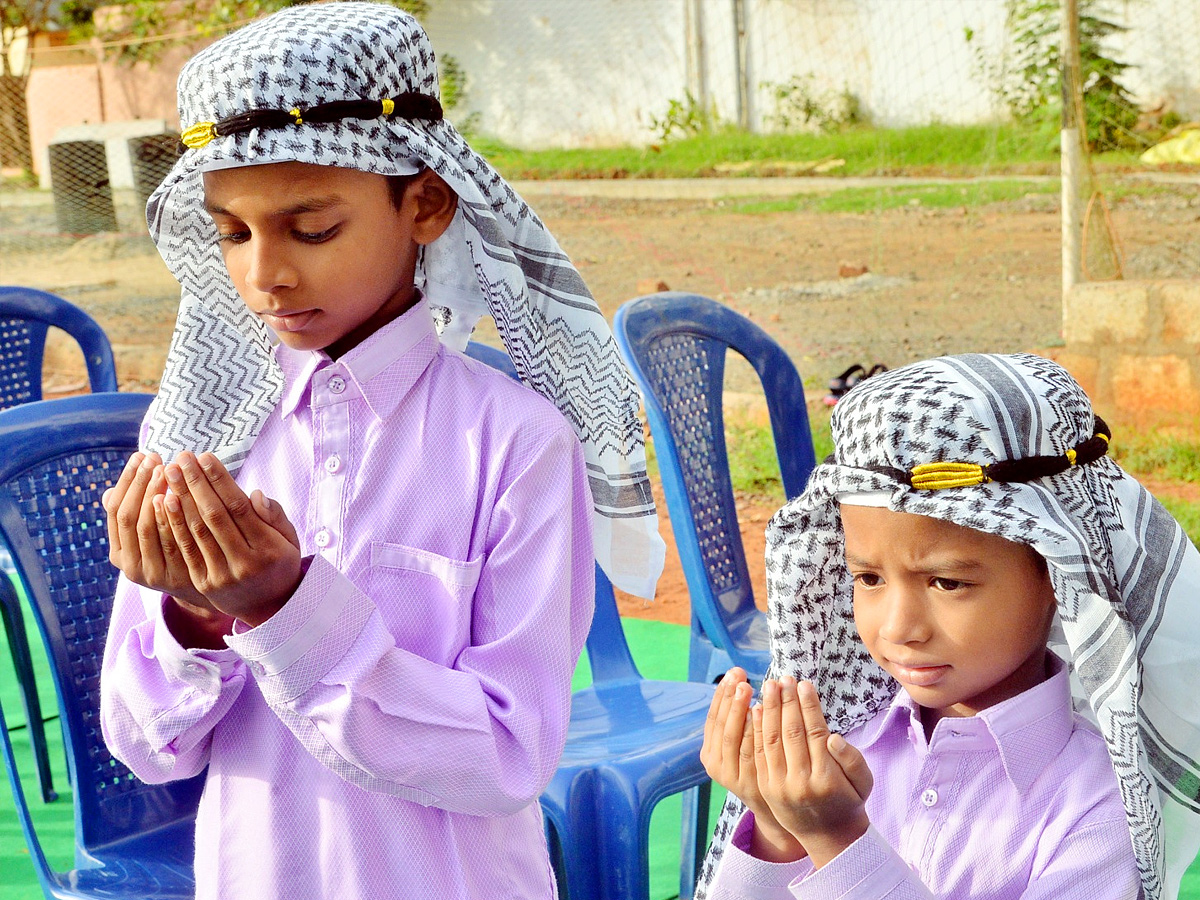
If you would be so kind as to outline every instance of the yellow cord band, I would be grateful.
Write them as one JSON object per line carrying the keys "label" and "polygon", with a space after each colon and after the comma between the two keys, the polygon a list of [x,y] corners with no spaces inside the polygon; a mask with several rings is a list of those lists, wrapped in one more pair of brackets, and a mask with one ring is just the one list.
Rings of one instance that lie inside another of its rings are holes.
{"label": "yellow cord band", "polygon": [[303,121],[301,117],[301,110],[297,107],[289,110],[289,114],[293,116],[294,120],[294,124],[299,125],[303,124]]}
{"label": "yellow cord band", "polygon": [[189,148],[194,149],[202,148],[216,138],[215,122],[201,122],[191,126],[182,132],[181,137],[182,143]]}
{"label": "yellow cord band", "polygon": [[988,480],[981,466],[976,464],[952,462],[941,462],[920,465],[913,467],[910,473],[912,487],[931,490],[958,487],[973,486],[981,484]]}
{"label": "yellow cord band", "polygon": [[395,106],[394,101],[389,98],[384,98],[381,100],[382,110],[382,116],[389,116],[394,112]]}
{"label": "yellow cord band", "polygon": [[1070,466],[1075,466],[1077,461],[1077,452],[1072,448],[1067,449],[1065,454],[1067,459]]}

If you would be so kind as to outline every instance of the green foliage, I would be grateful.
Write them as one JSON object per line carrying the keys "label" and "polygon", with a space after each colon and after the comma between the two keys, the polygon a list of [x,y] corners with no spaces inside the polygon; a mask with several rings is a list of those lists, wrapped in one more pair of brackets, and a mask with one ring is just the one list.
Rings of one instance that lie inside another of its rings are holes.
{"label": "green foliage", "polygon": [[761,87],[768,90],[774,105],[774,112],[765,117],[768,126],[783,131],[791,131],[808,128],[823,132],[833,132],[848,126],[863,124],[865,119],[858,97],[846,88],[839,92],[818,90],[814,85],[814,76],[810,74],[794,76],[785,83],[763,82]]}
{"label": "green foliage", "polygon": [[[976,68],[1014,118],[1023,122],[1048,122],[1056,131],[1061,118],[1061,0],[1008,0],[1007,45],[1003,60],[997,61],[987,58],[976,44]],[[1089,146],[1098,152],[1140,144],[1133,132],[1140,114],[1132,96],[1120,79],[1129,66],[1111,57],[1104,45],[1109,38],[1126,30],[1124,26],[1104,16],[1111,0],[1079,0],[1080,77]],[[974,33],[968,29],[965,36],[969,44],[974,41]]]}
{"label": "green foliage", "polygon": [[[304,4],[308,0],[117,0],[110,5],[115,11],[96,32],[105,43],[121,44],[115,55],[118,61],[129,64],[140,61],[155,62],[168,46],[196,45],[217,37],[235,26],[284,8]],[[428,12],[430,0],[386,0],[419,18]],[[190,24],[193,32],[189,39],[178,39],[172,44],[154,38],[179,32],[181,22]],[[92,0],[75,0],[83,4],[93,3],[92,10],[101,4]]]}
{"label": "green foliage", "polygon": [[1112,455],[1121,465],[1133,474],[1156,479],[1175,481],[1200,482],[1200,441],[1152,432],[1131,430],[1127,433],[1115,428]]}
{"label": "green foliage", "polygon": [[1059,183],[1007,179],[963,184],[914,184],[901,187],[875,187],[849,188],[825,193],[801,195],[789,198],[741,203],[726,207],[727,211],[751,214],[795,211],[800,210],[827,213],[867,213],[907,207],[938,208],[965,208],[1021,199],[1033,194],[1051,195],[1060,192]]}
{"label": "green foliage", "polygon": [[523,179],[640,177],[687,178],[722,174],[716,163],[759,162],[769,170],[771,162],[840,159],[846,164],[835,171],[840,175],[977,175],[982,168],[994,174],[1056,174],[1057,155],[1033,126],[1023,123],[1004,124],[957,126],[938,124],[902,129],[876,129],[864,126],[852,127],[830,134],[807,132],[758,135],[729,129],[704,133],[650,147],[634,147],[522,150],[485,138],[474,137],[473,144],[506,178]]}
{"label": "green foliage", "polygon": [[674,99],[669,100],[667,110],[661,118],[650,116],[650,128],[664,143],[678,136],[690,137],[714,131],[720,123],[714,106],[704,107],[693,95],[688,90],[682,100]]}

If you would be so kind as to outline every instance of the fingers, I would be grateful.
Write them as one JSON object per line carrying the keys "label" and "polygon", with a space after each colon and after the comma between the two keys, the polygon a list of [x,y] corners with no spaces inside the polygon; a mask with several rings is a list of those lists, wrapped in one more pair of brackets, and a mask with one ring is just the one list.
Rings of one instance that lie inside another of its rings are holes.
{"label": "fingers", "polygon": [[703,763],[710,776],[728,789],[733,788],[731,782],[737,781],[738,772],[737,765],[745,732],[749,730],[744,726],[752,692],[746,680],[744,671],[736,668],[730,670],[719,683],[706,718],[704,741],[701,754]]}
{"label": "fingers", "polygon": [[189,522],[185,504],[189,506],[192,519],[198,519],[191,496],[172,492],[164,497],[162,505],[168,527],[180,561],[188,573],[191,583],[201,585],[206,584],[208,579],[208,565],[204,553],[196,540]]}
{"label": "fingers", "polygon": [[250,498],[253,509],[264,522],[284,536],[287,541],[296,547],[300,546],[298,535],[295,528],[287,517],[279,503],[271,500],[260,490],[256,490],[251,493]]}
{"label": "fingers", "polygon": [[810,767],[815,771],[822,770],[824,764],[828,759],[828,741],[830,737],[830,731],[822,709],[816,689],[807,679],[796,686],[797,708],[800,716],[795,728],[803,730],[803,744]]}
{"label": "fingers", "polygon": [[[166,467],[166,476],[172,492],[179,497],[186,520],[193,533],[195,544],[204,555],[206,563],[211,567],[230,550],[247,550],[249,546],[234,517],[250,512],[249,500],[212,454],[202,454],[207,464],[203,468],[200,460],[189,451],[178,455],[173,463]],[[209,471],[214,472],[220,491],[210,480]]]}
{"label": "fingers", "polygon": [[834,734],[829,737],[827,745],[831,755],[839,765],[861,800],[865,803],[873,787],[873,775],[861,752],[846,741],[841,735]]}

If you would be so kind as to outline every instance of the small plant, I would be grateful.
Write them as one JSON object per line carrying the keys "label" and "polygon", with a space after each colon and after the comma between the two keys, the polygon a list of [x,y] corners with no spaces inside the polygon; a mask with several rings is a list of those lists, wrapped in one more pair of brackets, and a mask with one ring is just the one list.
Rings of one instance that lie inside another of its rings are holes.
{"label": "small plant", "polygon": [[[986,79],[992,91],[1017,121],[1031,124],[1046,121],[1054,131],[1061,117],[1061,0],[1008,0],[1007,47],[1001,60],[989,59],[974,42],[974,31],[967,29],[964,37],[974,48],[977,73]],[[1130,66],[1111,57],[1104,45],[1109,38],[1126,30],[1124,26],[1105,17],[1106,0],[1079,0],[1080,74],[1088,142],[1092,150],[1100,152],[1135,146],[1142,143],[1133,135],[1139,119],[1139,109],[1120,78]]]}
{"label": "small plant", "polygon": [[780,131],[793,131],[807,128],[826,133],[836,132],[845,126],[863,123],[864,117],[859,98],[845,87],[841,92],[821,91],[815,88],[813,74],[797,75],[782,83],[764,82],[759,86],[768,92],[774,104],[774,112],[765,118],[768,125]]}
{"label": "small plant", "polygon": [[666,113],[661,117],[650,116],[650,127],[664,143],[675,137],[689,137],[714,131],[719,123],[715,106],[704,107],[690,91],[686,91],[683,100],[670,99]]}

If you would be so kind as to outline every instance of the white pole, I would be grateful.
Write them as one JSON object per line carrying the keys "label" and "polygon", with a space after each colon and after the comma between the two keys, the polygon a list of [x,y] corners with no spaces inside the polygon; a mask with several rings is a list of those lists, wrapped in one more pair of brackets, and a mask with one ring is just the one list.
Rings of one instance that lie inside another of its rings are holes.
{"label": "white pole", "polygon": [[1077,0],[1062,0],[1061,52],[1062,108],[1061,150],[1062,282],[1064,309],[1066,297],[1073,286],[1081,280],[1082,264],[1082,222],[1080,188],[1083,171],[1083,136],[1080,129],[1086,128],[1086,123],[1079,121],[1077,102],[1080,79],[1078,16]]}

